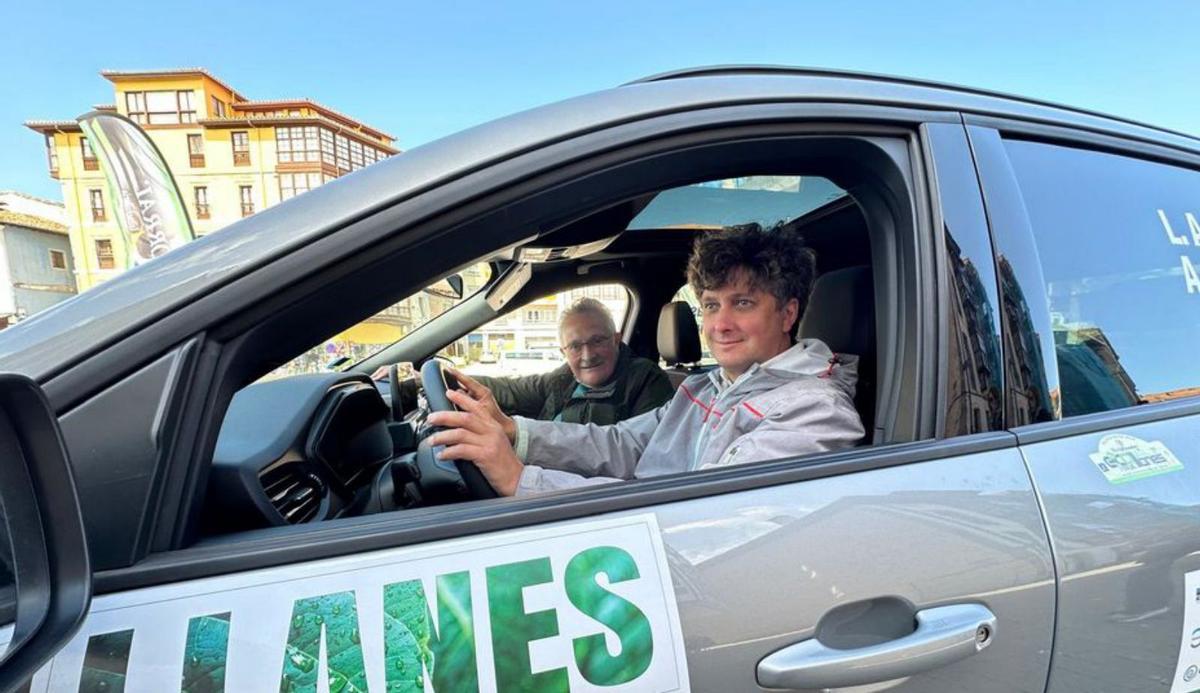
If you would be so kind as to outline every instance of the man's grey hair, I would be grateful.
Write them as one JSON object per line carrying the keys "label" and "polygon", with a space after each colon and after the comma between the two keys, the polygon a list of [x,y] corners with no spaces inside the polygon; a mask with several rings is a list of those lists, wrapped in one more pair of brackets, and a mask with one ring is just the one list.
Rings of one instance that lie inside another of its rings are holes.
{"label": "man's grey hair", "polygon": [[559,330],[561,336],[563,326],[569,318],[580,315],[590,315],[600,318],[610,335],[616,334],[616,327],[611,313],[607,307],[597,299],[589,297],[585,297],[577,300],[573,303],[560,315]]}

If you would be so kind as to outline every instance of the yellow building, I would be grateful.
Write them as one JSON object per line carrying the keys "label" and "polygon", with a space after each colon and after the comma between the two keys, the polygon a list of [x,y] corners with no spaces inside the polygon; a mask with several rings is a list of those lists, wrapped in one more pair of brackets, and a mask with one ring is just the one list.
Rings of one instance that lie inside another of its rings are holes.
{"label": "yellow building", "polygon": [[[118,112],[141,124],[162,153],[175,178],[198,236],[205,234],[318,185],[399,152],[393,136],[308,99],[251,101],[200,67],[152,71],[101,71],[114,86],[115,104],[93,107]],[[25,125],[45,137],[50,175],[61,181],[78,288],[82,291],[124,270],[127,256],[106,183],[94,154],[76,121],[28,121]]]}

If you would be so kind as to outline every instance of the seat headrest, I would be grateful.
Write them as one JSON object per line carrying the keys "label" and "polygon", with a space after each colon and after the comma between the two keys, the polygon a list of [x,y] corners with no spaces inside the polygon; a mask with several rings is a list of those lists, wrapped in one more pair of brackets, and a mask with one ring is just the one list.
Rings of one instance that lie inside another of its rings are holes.
{"label": "seat headrest", "polygon": [[695,315],[689,305],[683,301],[674,301],[663,306],[660,312],[657,335],[657,345],[659,353],[669,366],[694,363],[701,359],[701,347]]}
{"label": "seat headrest", "polygon": [[874,290],[871,269],[867,266],[856,266],[828,272],[818,277],[814,283],[808,306],[798,329],[799,338],[816,338],[824,342],[835,352],[864,356],[873,353],[874,343],[873,333],[875,321],[873,308]]}

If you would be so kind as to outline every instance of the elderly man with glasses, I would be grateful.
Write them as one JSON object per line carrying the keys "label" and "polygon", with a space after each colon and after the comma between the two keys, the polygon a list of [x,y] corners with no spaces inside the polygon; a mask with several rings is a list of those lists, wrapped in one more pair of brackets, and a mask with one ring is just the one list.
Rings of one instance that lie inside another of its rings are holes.
{"label": "elderly man with glasses", "polygon": [[566,364],[548,373],[530,376],[506,378],[475,377],[476,381],[486,386],[500,408],[508,414],[535,419],[604,425],[613,424],[654,409],[671,399],[674,391],[665,373],[652,361],[637,356],[622,342],[610,312],[599,300],[584,298],[575,302],[562,314],[559,325],[560,341]]}

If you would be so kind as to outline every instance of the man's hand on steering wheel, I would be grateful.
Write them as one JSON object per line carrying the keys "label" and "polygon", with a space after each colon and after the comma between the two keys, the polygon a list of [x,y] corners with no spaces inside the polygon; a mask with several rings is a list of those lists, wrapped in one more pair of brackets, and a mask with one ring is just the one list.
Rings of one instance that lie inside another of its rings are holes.
{"label": "man's hand on steering wheel", "polygon": [[[488,391],[490,403],[474,399],[463,391],[448,391],[447,396],[461,411],[436,411],[429,415],[429,424],[446,429],[433,434],[428,442],[435,446],[445,446],[438,458],[445,460],[466,460],[475,464],[495,491],[501,495],[510,496],[515,494],[523,468],[513,448],[511,440],[492,410],[499,411]],[[472,380],[473,385],[466,385],[467,389],[479,388],[488,389]]]}
{"label": "man's hand on steering wheel", "polygon": [[515,443],[516,427],[514,420],[503,412],[496,401],[491,390],[474,379],[455,368],[446,368],[458,381],[463,390],[474,400],[482,405],[490,416],[502,427],[510,443]]}

